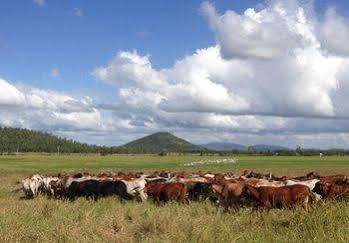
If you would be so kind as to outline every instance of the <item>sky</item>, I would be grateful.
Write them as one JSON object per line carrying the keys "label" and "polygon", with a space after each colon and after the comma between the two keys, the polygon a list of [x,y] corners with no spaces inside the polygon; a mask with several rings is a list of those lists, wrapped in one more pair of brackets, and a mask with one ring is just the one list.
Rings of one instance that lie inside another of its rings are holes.
{"label": "sky", "polygon": [[269,0],[229,1],[225,0],[207,1],[154,1],[35,0],[17,1],[3,0],[1,6],[0,28],[0,126],[20,127],[43,131],[91,144],[108,145],[120,145],[134,139],[159,131],[167,131],[197,144],[212,142],[230,142],[248,145],[265,144],[312,148],[349,148],[349,8],[348,0]]}

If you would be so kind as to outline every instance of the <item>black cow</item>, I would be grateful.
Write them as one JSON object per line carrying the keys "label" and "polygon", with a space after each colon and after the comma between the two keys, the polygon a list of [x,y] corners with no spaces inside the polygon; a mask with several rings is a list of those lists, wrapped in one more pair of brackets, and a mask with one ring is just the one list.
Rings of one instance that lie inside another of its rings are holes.
{"label": "black cow", "polygon": [[217,195],[215,195],[210,184],[201,182],[196,182],[194,185],[190,186],[188,186],[189,199],[195,201],[203,201],[207,199],[208,198],[213,202],[217,200]]}
{"label": "black cow", "polygon": [[115,180],[117,181],[105,181],[89,180],[84,181],[73,181],[66,191],[66,198],[71,201],[75,201],[76,197],[84,197],[88,199],[92,199],[97,200],[101,197],[111,196],[114,195],[118,195],[122,199],[126,199],[128,200],[132,198],[127,192],[126,184],[121,181]]}

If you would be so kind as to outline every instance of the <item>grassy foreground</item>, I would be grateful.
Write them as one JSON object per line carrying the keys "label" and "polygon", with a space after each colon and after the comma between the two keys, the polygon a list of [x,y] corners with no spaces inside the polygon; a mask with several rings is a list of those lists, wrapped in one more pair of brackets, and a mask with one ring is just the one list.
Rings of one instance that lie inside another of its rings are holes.
{"label": "grassy foreground", "polygon": [[150,202],[142,203],[135,202],[121,203],[115,198],[105,198],[96,202],[80,199],[73,203],[41,197],[31,200],[18,200],[22,193],[11,193],[17,181],[33,173],[47,173],[83,171],[97,172],[106,170],[111,171],[124,171],[187,170],[234,171],[238,173],[245,169],[251,169],[262,172],[270,171],[276,174],[295,175],[304,174],[313,170],[323,174],[332,174],[339,173],[349,175],[349,157],[327,157],[323,158],[315,157],[251,157],[245,156],[237,157],[238,162],[234,164],[211,164],[193,167],[182,166],[186,162],[219,159],[223,157],[177,156],[162,157],[156,156],[48,156],[27,155],[23,156],[0,156],[0,242],[13,241],[66,241],[73,242],[77,241],[154,242],[234,242],[238,241],[259,242],[307,242],[312,241],[349,242],[349,202],[336,203],[328,202],[317,205],[311,210],[307,212],[300,208],[292,210],[273,210],[269,212],[254,212],[250,209],[244,209],[237,212],[226,213],[207,202],[184,205],[173,203],[163,206],[157,206]]}

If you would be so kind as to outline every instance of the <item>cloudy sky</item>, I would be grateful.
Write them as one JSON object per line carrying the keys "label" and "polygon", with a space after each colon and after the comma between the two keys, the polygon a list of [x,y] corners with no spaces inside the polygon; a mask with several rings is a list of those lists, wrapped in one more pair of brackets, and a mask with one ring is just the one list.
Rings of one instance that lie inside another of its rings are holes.
{"label": "cloudy sky", "polygon": [[347,0],[332,1],[328,0],[208,1],[135,1],[31,0],[22,1],[4,0],[1,5],[0,32],[0,126],[21,127],[44,131],[92,144],[119,145],[139,137],[158,131],[167,131],[198,144],[221,141],[245,144],[275,144],[293,147],[297,146],[327,148],[337,147],[349,149],[349,4]]}

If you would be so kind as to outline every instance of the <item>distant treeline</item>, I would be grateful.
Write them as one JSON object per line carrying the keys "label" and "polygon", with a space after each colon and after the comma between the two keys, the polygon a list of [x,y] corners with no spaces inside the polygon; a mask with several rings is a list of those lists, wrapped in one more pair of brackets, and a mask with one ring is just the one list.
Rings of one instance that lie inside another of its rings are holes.
{"label": "distant treeline", "polygon": [[[349,150],[339,149],[322,150],[312,149],[303,149],[299,147],[294,150],[266,151],[258,151],[252,150],[242,151],[236,150],[221,152],[209,150],[208,149],[186,143],[186,141],[169,137],[169,134],[159,133],[155,135],[151,135],[147,137],[147,142],[139,143],[143,140],[137,140],[125,146],[113,147],[91,145],[84,143],[80,143],[70,139],[61,138],[48,133],[19,128],[0,127],[0,154],[13,154],[17,152],[33,152],[56,153],[98,153],[102,155],[113,154],[157,154],[165,156],[169,154],[179,154],[221,155],[224,156],[240,154],[253,155],[295,156],[297,155],[308,156],[323,154],[324,155],[349,155]],[[165,144],[167,149],[156,149],[157,146],[160,147]],[[161,140],[157,140],[160,136]]]}
{"label": "distant treeline", "polygon": [[327,156],[338,155],[340,156],[349,155],[349,150],[341,149],[330,149],[326,150],[316,149],[299,149],[293,150],[289,150],[267,151],[240,151],[236,150],[219,152],[213,152],[209,151],[208,154],[213,153],[217,153],[222,156],[232,155],[236,154],[243,155],[256,155],[275,156],[319,156],[321,153],[321,156]]}
{"label": "distant treeline", "polygon": [[19,128],[0,127],[0,152],[3,153],[26,152],[41,152],[54,153],[52,152],[61,153],[96,153],[100,152],[106,148],[99,146],[93,145],[89,145],[84,143],[80,143],[72,140],[57,137],[48,133],[46,133]]}
{"label": "distant treeline", "polygon": [[[84,143],[77,142],[71,139],[61,138],[48,133],[19,128],[0,127],[0,154],[13,154],[17,152],[34,152],[57,153],[100,153],[101,155],[122,153],[125,154],[141,154],[145,153],[154,154],[161,153],[163,150],[150,149],[149,144],[136,146],[121,146],[119,147],[115,146],[111,147],[103,146],[91,145]],[[185,147],[183,151],[177,151],[180,152],[192,153],[200,151],[197,149],[189,150]]]}

